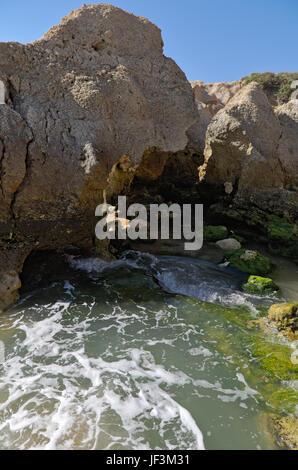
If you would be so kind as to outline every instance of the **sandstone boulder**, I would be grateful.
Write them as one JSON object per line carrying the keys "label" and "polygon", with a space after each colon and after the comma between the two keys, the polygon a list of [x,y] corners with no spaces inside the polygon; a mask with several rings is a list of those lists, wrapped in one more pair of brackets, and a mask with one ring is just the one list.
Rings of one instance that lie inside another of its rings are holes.
{"label": "sandstone boulder", "polygon": [[215,242],[219,240],[221,240],[227,237],[228,233],[228,231],[227,227],[223,226],[216,226],[204,225],[204,241]]}
{"label": "sandstone boulder", "polygon": [[[109,180],[109,174],[123,156],[129,158],[132,167],[148,166],[151,156],[154,161],[155,175],[160,175],[170,153],[184,150],[188,143],[187,131],[198,118],[190,84],[175,62],[163,55],[163,43],[160,30],[148,20],[130,14],[110,5],[98,4],[86,6],[69,14],[59,25],[52,28],[40,40],[24,45],[17,43],[0,43],[0,80],[6,104],[0,104],[0,216],[1,248],[6,251],[12,246],[16,249],[24,244],[29,249],[57,248],[69,244],[80,246],[92,246],[95,223],[94,215],[96,206],[101,203],[110,181],[119,192],[128,181],[115,171]],[[126,170],[126,175],[131,179],[131,172]]]}
{"label": "sandstone boulder", "polygon": [[189,132],[193,145],[202,152],[204,151],[207,128],[214,115],[227,104],[234,95],[239,91],[242,86],[242,82],[240,81],[229,82],[207,83],[198,80],[190,83],[193,89],[195,101],[198,109],[198,122],[193,126]]}
{"label": "sandstone boulder", "polygon": [[294,450],[298,450],[298,416],[283,416],[282,418],[273,416],[275,417],[271,417],[271,426],[273,429],[276,439],[277,443],[281,449],[290,450],[288,449]]}
{"label": "sandstone boulder", "polygon": [[247,273],[252,274],[264,275],[269,273],[272,267],[270,260],[257,251],[255,250],[247,250],[243,248],[240,249],[232,250],[226,253],[226,258],[229,263],[229,266],[240,270]]}
{"label": "sandstone boulder", "polygon": [[228,239],[223,239],[216,242],[216,245],[220,248],[225,251],[236,250],[241,249],[241,245],[239,241],[233,238],[226,238]]}
{"label": "sandstone boulder", "polygon": [[278,215],[288,215],[297,216],[298,208],[298,199],[296,190],[297,172],[296,166],[298,158],[297,147],[298,130],[297,117],[298,101],[294,100],[274,111],[265,94],[258,84],[253,82],[243,88],[230,100],[226,106],[215,115],[208,127],[206,139],[204,164],[199,169],[200,180],[218,187],[223,194],[229,194],[236,206],[245,208],[254,205],[263,210],[272,212]]}
{"label": "sandstone boulder", "polygon": [[271,278],[266,278],[258,276],[252,276],[254,275],[250,276],[247,282],[242,287],[243,291],[247,293],[259,295],[264,295],[275,294],[279,291],[279,287],[275,284]]}
{"label": "sandstone boulder", "polygon": [[19,297],[18,291],[21,285],[19,274],[22,269],[23,264],[26,257],[29,253],[29,249],[25,248],[11,248],[0,250],[0,313],[9,305],[15,302]]}
{"label": "sandstone boulder", "polygon": [[296,99],[276,108],[275,113],[279,120],[281,127],[281,133],[278,145],[277,155],[283,169],[285,178],[284,185],[287,190],[292,191],[298,191],[298,100]]}
{"label": "sandstone boulder", "polygon": [[298,303],[282,303],[280,304],[276,304],[271,306],[268,312],[268,321],[278,328],[284,336],[291,340],[298,339]]}

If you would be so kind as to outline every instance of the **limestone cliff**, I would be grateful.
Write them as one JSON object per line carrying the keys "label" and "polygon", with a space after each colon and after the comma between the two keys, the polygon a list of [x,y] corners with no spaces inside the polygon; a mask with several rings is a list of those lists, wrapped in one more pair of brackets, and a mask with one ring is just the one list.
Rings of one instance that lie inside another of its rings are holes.
{"label": "limestone cliff", "polygon": [[293,100],[288,103],[274,109],[271,105],[266,95],[257,83],[253,82],[243,87],[214,117],[208,127],[207,131],[204,154],[205,160],[199,171],[201,180],[213,186],[217,186],[220,195],[230,194],[230,201],[239,207],[248,208],[254,206],[262,210],[271,212],[280,216],[296,218],[298,214],[297,172],[298,150],[298,100]]}
{"label": "limestone cliff", "polygon": [[[236,82],[208,84],[199,81],[189,84],[184,74],[173,60],[163,55],[163,44],[160,30],[148,20],[133,15],[110,5],[96,4],[72,12],[42,38],[30,44],[0,43],[0,311],[18,298],[21,270],[26,257],[34,250],[59,249],[71,245],[90,250],[94,247],[95,209],[106,196],[112,203],[121,192],[128,194],[131,201],[148,203],[154,202],[204,203],[208,215],[210,205],[217,201],[231,212],[236,208],[242,210],[238,223],[247,226],[247,209],[260,211],[257,223],[262,227],[264,213],[272,226],[265,228],[265,236],[275,243],[286,243],[286,256],[293,256],[298,245],[297,226],[294,221],[282,220],[282,227],[276,230],[276,216],[297,219],[298,99],[274,108],[262,87],[255,83]],[[103,243],[98,249],[106,250],[107,244]],[[217,223],[221,214],[216,213]]]}
{"label": "limestone cliff", "polygon": [[198,119],[194,126],[190,129],[189,134],[196,148],[202,152],[204,151],[207,128],[215,114],[225,106],[235,94],[239,91],[242,86],[242,81],[209,83],[205,83],[202,81],[199,80],[191,82],[192,89],[193,87],[194,96],[198,111]]}
{"label": "limestone cliff", "polygon": [[[8,272],[15,276],[13,300],[19,282],[17,276],[24,258],[32,249],[57,248],[70,243],[80,246],[91,246],[94,236],[94,212],[97,205],[102,202],[110,171],[123,155],[128,155],[133,165],[138,165],[145,154],[147,161],[152,153],[159,175],[167,159],[167,153],[182,150],[188,145],[187,131],[196,120],[196,110],[190,84],[175,62],[163,55],[163,44],[160,30],[148,20],[130,14],[110,5],[96,4],[70,13],[59,25],[52,28],[40,39],[30,44],[0,43],[0,81],[4,86],[4,104],[0,104],[0,234],[1,238],[0,275],[5,276]],[[7,282],[6,276],[2,286],[5,291]]]}

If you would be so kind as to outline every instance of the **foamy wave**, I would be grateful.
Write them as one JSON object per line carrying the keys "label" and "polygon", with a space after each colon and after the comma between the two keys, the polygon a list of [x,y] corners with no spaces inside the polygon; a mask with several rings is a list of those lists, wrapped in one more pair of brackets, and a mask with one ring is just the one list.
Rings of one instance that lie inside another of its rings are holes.
{"label": "foamy wave", "polygon": [[[46,307],[51,314],[37,322],[19,324],[19,329],[26,336],[17,346],[23,354],[13,354],[4,365],[5,374],[0,379],[0,418],[4,413],[5,419],[0,420],[0,444],[1,448],[38,449],[62,449],[73,448],[106,449],[118,447],[128,449],[149,449],[150,445],[145,437],[147,430],[146,420],[154,418],[158,427],[159,439],[163,440],[168,449],[186,448],[193,449],[204,449],[203,436],[190,413],[162,387],[173,385],[182,386],[191,381],[188,376],[178,371],[169,371],[155,361],[153,356],[150,352],[135,348],[123,351],[123,358],[111,360],[101,357],[90,357],[86,354],[84,344],[87,337],[93,334],[88,318],[74,325],[66,325],[65,320],[69,314],[71,303],[60,301]],[[114,308],[111,317],[124,324],[123,312]],[[172,441],[166,439],[171,427]]]}

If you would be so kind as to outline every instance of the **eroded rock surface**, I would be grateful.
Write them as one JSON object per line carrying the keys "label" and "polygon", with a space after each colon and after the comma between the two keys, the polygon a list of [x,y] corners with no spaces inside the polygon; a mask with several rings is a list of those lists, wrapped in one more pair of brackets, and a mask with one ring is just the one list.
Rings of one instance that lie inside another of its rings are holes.
{"label": "eroded rock surface", "polygon": [[94,215],[95,207],[103,201],[103,191],[107,189],[109,172],[125,154],[133,165],[138,165],[144,155],[149,159],[153,148],[157,167],[162,170],[169,152],[184,150],[188,143],[187,131],[198,118],[190,84],[175,62],[163,55],[163,44],[160,30],[148,20],[127,13],[111,5],[97,4],[70,13],[59,25],[52,28],[40,40],[24,45],[17,43],[0,43],[0,79],[5,88],[6,104],[0,104],[0,163],[1,173],[0,204],[1,251],[25,245],[30,249],[56,248],[71,243],[80,246],[92,246],[95,223]]}
{"label": "eroded rock surface", "polygon": [[191,85],[193,89],[195,101],[198,109],[198,122],[193,126],[189,132],[189,134],[194,145],[197,149],[203,152],[204,151],[207,128],[214,115],[226,105],[237,92],[241,89],[242,85],[241,81],[228,82],[208,83],[199,80],[191,82]]}
{"label": "eroded rock surface", "polygon": [[27,248],[8,248],[10,249],[1,250],[0,253],[0,313],[9,305],[17,301],[19,297],[19,290],[21,283],[19,273],[21,272],[24,261],[31,250]]}
{"label": "eroded rock surface", "polygon": [[275,434],[276,440],[280,448],[289,450],[298,450],[298,420],[297,416],[286,416],[282,418],[274,417],[271,418],[271,426]]}
{"label": "eroded rock surface", "polygon": [[293,340],[298,338],[298,303],[282,303],[280,304],[276,304],[271,306],[268,312],[268,319],[270,323],[277,327],[279,331],[281,331],[283,335],[287,337],[288,339]]}
{"label": "eroded rock surface", "polygon": [[[30,44],[0,43],[0,274],[11,276],[1,278],[3,286],[10,278],[12,286],[18,286],[22,262],[32,250],[58,249],[70,245],[91,249],[100,254],[108,254],[108,242],[95,240],[95,207],[105,200],[114,203],[118,194],[128,194],[129,202],[203,203],[208,207],[218,201],[236,218],[238,225],[246,225],[248,208],[253,214],[249,221],[253,231],[259,225],[275,251],[285,245],[284,255],[291,256],[297,252],[297,228],[295,220],[285,221],[276,216],[296,218],[298,204],[297,191],[298,99],[273,109],[262,89],[254,82],[246,86],[241,82],[207,84],[200,82],[188,83],[185,75],[173,61],[163,55],[163,44],[160,30],[146,19],[134,16],[110,5],[96,4],[72,12],[42,38]],[[216,221],[208,220],[211,225],[227,224],[225,211],[223,220],[214,212]],[[12,257],[7,267],[3,260]],[[262,224],[265,219],[267,224],[263,231]],[[23,253],[15,257],[10,253]]]}
{"label": "eroded rock surface", "polygon": [[257,208],[277,214],[296,217],[298,213],[297,181],[298,141],[298,124],[297,120],[298,100],[294,100],[274,110],[269,102],[267,97],[259,85],[253,82],[243,88],[230,100],[226,106],[215,115],[208,127],[205,148],[205,162],[200,168],[200,180],[213,185],[217,185],[222,194],[230,195],[232,202],[239,207],[249,207],[253,204]]}

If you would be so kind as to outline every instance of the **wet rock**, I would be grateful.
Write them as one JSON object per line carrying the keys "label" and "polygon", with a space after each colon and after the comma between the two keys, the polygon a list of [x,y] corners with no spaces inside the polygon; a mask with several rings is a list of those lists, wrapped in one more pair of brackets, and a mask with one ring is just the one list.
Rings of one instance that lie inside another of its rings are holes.
{"label": "wet rock", "polygon": [[224,251],[237,250],[241,248],[241,243],[237,240],[233,238],[229,238],[221,240],[220,240],[216,242],[216,245]]}
{"label": "wet rock", "polygon": [[185,250],[185,240],[155,240],[157,241],[148,240],[147,242],[143,241],[136,242],[128,241],[129,248],[137,251],[144,252],[156,255],[166,255],[187,257],[194,258],[218,264],[222,262],[224,257],[223,251],[211,243],[210,245],[206,244],[199,250]]}
{"label": "wet rock", "polygon": [[[297,221],[291,220],[287,217],[280,217],[266,212],[255,207],[247,208],[241,208],[234,205],[224,206],[221,202],[213,205],[209,208],[209,215],[212,214],[212,219],[217,220],[224,223],[228,222],[232,234],[235,230],[242,235],[244,235],[246,241],[249,240],[255,242],[257,239],[268,244],[268,248],[270,252],[291,258],[294,261],[298,261],[298,226]],[[238,240],[238,235],[234,235]],[[239,242],[243,241],[240,237]]]}
{"label": "wet rock", "polygon": [[22,270],[24,261],[31,250],[24,247],[25,248],[15,249],[12,248],[0,251],[0,313],[6,308],[10,305],[17,301],[19,297],[19,288],[21,287],[20,274]]}
{"label": "wet rock", "polygon": [[274,253],[279,254],[283,256],[290,257],[294,260],[298,258],[298,227],[296,223],[291,223],[287,220],[283,218],[272,215],[268,215],[267,218],[266,228],[271,250]]}
{"label": "wet rock", "polygon": [[226,258],[229,262],[230,266],[251,274],[256,274],[263,275],[269,273],[271,269],[271,264],[270,260],[266,257],[262,255],[257,251],[253,250],[238,249],[226,253]]}
{"label": "wet rock", "polygon": [[21,282],[18,273],[14,271],[10,271],[0,275],[0,313],[9,305],[15,302],[19,297],[18,290],[21,286]]}
{"label": "wet rock", "polygon": [[242,287],[243,291],[248,293],[260,295],[266,295],[274,293],[276,293],[279,291],[279,287],[274,283],[272,279],[258,276],[250,276],[247,282]]}
{"label": "wet rock", "polygon": [[218,226],[204,225],[204,241],[216,241],[221,240],[227,236],[228,234],[228,229],[224,226]]}
{"label": "wet rock", "polygon": [[275,417],[271,417],[271,424],[278,444],[281,448],[285,449],[298,450],[298,418],[294,416],[286,416],[281,418]]}
{"label": "wet rock", "polygon": [[269,322],[276,326],[279,331],[290,340],[294,340],[298,338],[298,303],[283,303],[277,304],[271,306],[268,312],[268,318]]}

